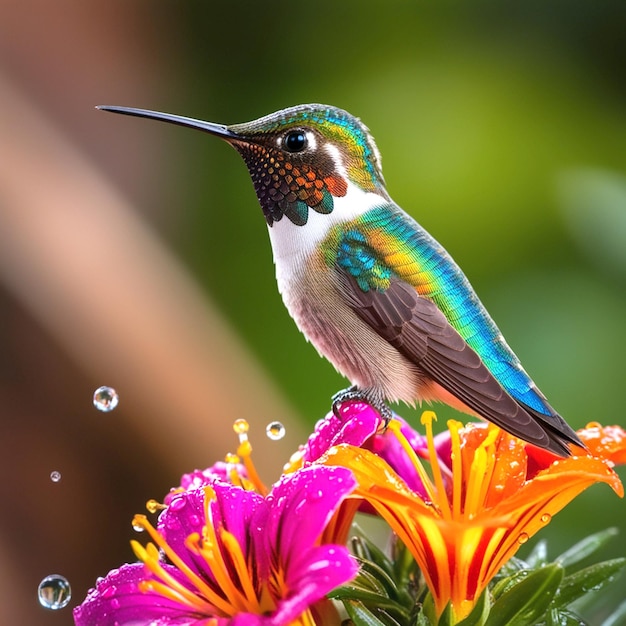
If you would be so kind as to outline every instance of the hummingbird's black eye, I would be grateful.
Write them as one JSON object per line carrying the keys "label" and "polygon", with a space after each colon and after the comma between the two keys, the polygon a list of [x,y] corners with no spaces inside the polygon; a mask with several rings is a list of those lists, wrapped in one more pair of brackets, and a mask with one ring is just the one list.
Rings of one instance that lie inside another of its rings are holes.
{"label": "hummingbird's black eye", "polygon": [[293,153],[302,151],[306,148],[307,144],[307,138],[304,132],[300,130],[295,130],[289,132],[285,137],[283,143],[284,148],[288,151]]}

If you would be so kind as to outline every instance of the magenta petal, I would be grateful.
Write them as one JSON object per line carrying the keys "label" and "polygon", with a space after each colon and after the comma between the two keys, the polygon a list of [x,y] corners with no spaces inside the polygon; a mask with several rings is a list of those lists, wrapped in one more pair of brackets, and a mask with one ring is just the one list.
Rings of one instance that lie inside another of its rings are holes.
{"label": "magenta petal", "polygon": [[266,499],[266,505],[254,519],[252,531],[255,535],[255,544],[264,548],[257,551],[259,560],[276,555],[280,558],[286,571],[299,568],[301,560],[308,558],[308,553],[315,544],[340,504],[356,488],[356,482],[350,470],[342,467],[310,466],[290,475],[283,476]]}
{"label": "magenta petal", "polygon": [[310,550],[306,558],[301,561],[297,570],[289,569],[286,581],[287,587],[296,591],[279,603],[277,609],[268,623],[274,626],[291,623],[310,606],[321,599],[337,587],[348,582],[356,576],[358,569],[358,564],[345,547],[330,545],[325,545]]}
{"label": "magenta petal", "polygon": [[249,553],[250,528],[251,520],[258,510],[264,503],[264,498],[259,493],[244,490],[240,487],[224,483],[215,483],[213,487],[217,498],[211,502],[211,512],[213,519],[213,526],[217,528],[223,528],[233,535],[245,556]]}
{"label": "magenta petal", "polygon": [[[407,455],[398,439],[392,431],[388,430],[383,433],[375,436],[372,441],[372,451],[385,460],[404,481],[411,490],[422,496],[426,496],[426,490],[416,470],[413,462]],[[401,418],[396,418],[401,424],[401,431],[411,447],[420,456],[428,453],[427,439],[416,431]]]}
{"label": "magenta petal", "polygon": [[203,573],[195,562],[184,543],[187,536],[193,533],[201,533],[205,522],[204,509],[204,490],[198,489],[177,494],[171,499],[168,508],[161,513],[158,521],[157,528],[171,548],[175,551],[182,560],[197,573]]}
{"label": "magenta petal", "polygon": [[[142,563],[124,564],[120,569],[113,570],[104,578],[98,581],[95,588],[91,589],[83,603],[74,609],[73,613],[76,626],[186,626],[200,624],[205,617],[191,614],[188,607],[153,593],[144,593],[139,590],[138,583],[149,578]],[[177,571],[172,566],[164,566],[184,583],[177,575]]]}
{"label": "magenta petal", "polygon": [[311,463],[318,459],[333,446],[344,443],[360,447],[369,438],[376,433],[382,421],[379,414],[367,404],[360,402],[351,402],[341,406],[341,418],[337,418],[333,413],[329,413],[316,427],[315,431],[310,437],[304,449],[303,459],[305,463]]}

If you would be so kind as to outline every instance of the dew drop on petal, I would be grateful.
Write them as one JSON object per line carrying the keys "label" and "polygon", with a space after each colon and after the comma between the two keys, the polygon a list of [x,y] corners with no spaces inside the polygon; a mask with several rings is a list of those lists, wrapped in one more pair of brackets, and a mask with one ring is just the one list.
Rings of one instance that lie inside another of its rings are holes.
{"label": "dew drop on petal", "polygon": [[109,412],[113,410],[117,407],[119,400],[119,396],[114,388],[106,386],[101,386],[94,392],[93,399],[93,403],[96,409],[103,412]]}
{"label": "dew drop on petal", "polygon": [[283,438],[286,434],[286,430],[284,426],[280,421],[274,421],[269,423],[266,427],[266,435],[270,440],[277,441]]}
{"label": "dew drop on petal", "polygon": [[547,513],[545,513],[541,515],[540,520],[542,523],[546,524],[550,522],[552,517],[551,514]]}
{"label": "dew drop on petal", "polygon": [[522,532],[518,537],[518,543],[520,544],[524,544],[529,540],[529,536],[528,533],[524,532]]}
{"label": "dew drop on petal", "polygon": [[307,494],[307,498],[311,501],[318,501],[324,498],[324,491],[320,489],[315,489],[317,490],[312,490],[308,493]]}
{"label": "dew drop on petal", "polygon": [[44,608],[54,610],[61,609],[68,605],[71,599],[71,588],[70,584],[66,578],[60,575],[54,574],[45,577],[40,583],[38,589],[38,596],[39,602]]}
{"label": "dew drop on petal", "polygon": [[170,510],[173,511],[179,511],[186,507],[186,502],[187,502],[185,498],[179,496],[172,499],[170,503]]}
{"label": "dew drop on petal", "polygon": [[52,482],[57,483],[61,480],[61,473],[55,470],[50,473],[50,478]]}

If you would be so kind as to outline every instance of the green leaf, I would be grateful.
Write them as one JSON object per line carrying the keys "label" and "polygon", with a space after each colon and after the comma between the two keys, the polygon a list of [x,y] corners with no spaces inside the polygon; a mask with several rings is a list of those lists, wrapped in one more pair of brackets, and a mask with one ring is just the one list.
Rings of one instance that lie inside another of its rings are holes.
{"label": "green leaf", "polygon": [[340,600],[345,604],[354,600],[365,605],[374,606],[381,609],[386,609],[394,611],[398,610],[398,604],[387,597],[379,594],[347,585],[338,588],[329,594],[330,599]]}
{"label": "green leaf", "polygon": [[626,566],[626,558],[617,558],[592,565],[565,577],[562,582],[553,604],[555,608],[567,607],[573,602],[590,593],[596,592],[612,581],[617,574]]}
{"label": "green leaf", "polygon": [[497,600],[510,589],[528,577],[532,570],[526,569],[511,571],[510,574],[500,580],[492,586],[492,595],[495,601]]}
{"label": "green leaf", "polygon": [[454,626],[454,620],[452,608],[450,603],[448,603],[445,608],[438,620],[437,626]]}
{"label": "green leaf", "polygon": [[578,563],[588,557],[601,548],[619,533],[618,529],[613,527],[600,531],[589,536],[579,542],[561,554],[555,561],[564,568],[568,568]]}
{"label": "green leaf", "polygon": [[426,616],[430,624],[438,624],[434,601],[432,594],[431,595],[430,590],[426,595],[423,602],[422,607],[422,614]]}
{"label": "green leaf", "polygon": [[413,556],[406,546],[398,539],[396,539],[393,550],[393,577],[400,585],[405,584],[414,579],[419,570]]}
{"label": "green leaf", "polygon": [[371,561],[362,561],[360,564],[359,578],[363,577],[365,581],[369,582],[369,586],[392,597],[398,589],[395,582],[384,568]]}
{"label": "green leaf", "polygon": [[552,602],[562,580],[564,572],[562,567],[558,564],[549,564],[529,574],[518,583],[508,589],[493,605],[485,626],[526,626],[532,624],[544,615]]}
{"label": "green leaf", "polygon": [[541,622],[542,626],[587,626],[587,624],[579,617],[568,611],[554,609],[549,611],[544,621]]}
{"label": "green leaf", "polygon": [[415,622],[414,626],[432,626],[432,623],[428,618],[423,611],[420,611]]}
{"label": "green leaf", "polygon": [[344,601],[344,606],[349,617],[355,626],[389,626],[379,619],[359,601],[352,600]]}
{"label": "green leaf", "polygon": [[490,613],[491,604],[489,599],[489,595],[487,591],[483,591],[483,592],[476,603],[474,607],[468,616],[456,624],[456,626],[483,626],[486,622]]}
{"label": "green leaf", "polygon": [[[393,565],[391,561],[380,548],[371,541],[363,534],[355,536],[351,540],[352,548],[356,556],[362,560],[375,563],[385,571],[390,574],[393,572]],[[358,531],[362,533],[364,531]]]}

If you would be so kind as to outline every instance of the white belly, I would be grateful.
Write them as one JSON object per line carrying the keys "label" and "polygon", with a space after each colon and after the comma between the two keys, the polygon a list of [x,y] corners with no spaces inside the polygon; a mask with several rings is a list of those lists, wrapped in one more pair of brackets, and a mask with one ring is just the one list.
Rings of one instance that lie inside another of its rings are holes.
{"label": "white belly", "polygon": [[314,264],[303,276],[289,280],[279,279],[279,286],[286,306],[299,328],[321,355],[325,357],[353,384],[362,389],[374,389],[389,401],[403,401],[413,405],[419,398],[423,380],[418,367],[408,360],[357,316],[343,300],[330,270],[316,268]]}

